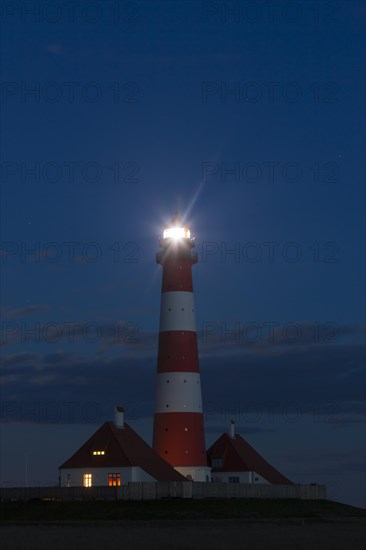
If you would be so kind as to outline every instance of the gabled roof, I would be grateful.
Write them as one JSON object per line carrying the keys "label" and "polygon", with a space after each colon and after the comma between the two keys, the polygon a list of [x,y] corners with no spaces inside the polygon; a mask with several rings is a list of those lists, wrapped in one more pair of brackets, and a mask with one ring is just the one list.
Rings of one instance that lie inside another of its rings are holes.
{"label": "gabled roof", "polygon": [[[158,481],[182,481],[186,479],[156,453],[129,425],[125,423],[123,428],[117,428],[113,422],[105,422],[82,446],[78,451],[59,467],[61,469],[84,468],[89,468],[130,467],[137,466],[141,468]],[[104,451],[104,455],[93,455],[93,451]]]}
{"label": "gabled roof", "polygon": [[222,458],[223,462],[223,468],[212,468],[212,472],[227,472],[254,471],[264,478],[270,483],[275,484],[291,484],[293,483],[272,466],[243,438],[237,434],[233,438],[224,432],[207,451],[208,464],[211,465],[212,458]]}

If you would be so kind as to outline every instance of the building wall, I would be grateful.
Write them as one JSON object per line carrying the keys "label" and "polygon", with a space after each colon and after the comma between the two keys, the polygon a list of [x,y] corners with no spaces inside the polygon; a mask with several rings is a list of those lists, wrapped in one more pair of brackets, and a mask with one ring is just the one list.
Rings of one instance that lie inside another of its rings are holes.
{"label": "building wall", "polygon": [[190,475],[192,481],[204,482],[211,481],[211,468],[207,467],[196,467],[192,466],[188,467],[178,467],[178,465],[175,469],[184,476]]}
{"label": "building wall", "polygon": [[131,482],[152,482],[156,480],[142,469],[138,467],[121,468],[111,467],[109,468],[86,468],[64,469],[60,469],[60,477],[61,487],[82,487],[84,484],[84,474],[92,474],[92,486],[108,486],[108,474],[113,473],[119,473],[121,478],[121,485],[125,485]]}
{"label": "building wall", "polygon": [[[121,478],[121,485],[125,485],[131,482],[152,482],[156,481],[154,478],[142,469],[138,467],[122,468],[111,467],[109,468],[89,468],[67,469],[60,470],[61,487],[82,487],[84,484],[84,474],[92,474],[92,486],[108,486],[108,473],[119,473]],[[235,472],[216,472],[212,471],[212,482],[234,482],[228,478],[239,478],[238,483],[263,484],[268,484],[268,481],[255,472]],[[210,468],[198,468],[194,469],[190,468],[188,473],[194,474],[193,479],[198,482],[207,481],[207,475],[211,481]],[[175,469],[186,476],[188,470],[182,467]]]}
{"label": "building wall", "polygon": [[230,478],[239,478],[239,483],[267,484],[269,483],[267,480],[255,472],[250,471],[224,472],[218,472],[212,471],[212,482],[230,482]]}

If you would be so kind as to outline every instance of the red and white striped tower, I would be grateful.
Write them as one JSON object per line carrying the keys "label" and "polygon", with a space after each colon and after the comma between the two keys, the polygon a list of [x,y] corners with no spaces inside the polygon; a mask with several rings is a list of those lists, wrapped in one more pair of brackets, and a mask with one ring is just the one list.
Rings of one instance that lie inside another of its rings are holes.
{"label": "red and white striped tower", "polygon": [[197,254],[191,251],[195,243],[188,230],[177,213],[164,229],[156,260],[163,268],[158,354],[157,369],[156,405],[154,421],[153,447],[158,454],[184,476],[197,481],[207,481],[211,478],[210,470],[207,466],[205,443],[197,340],[191,266],[197,262]]}

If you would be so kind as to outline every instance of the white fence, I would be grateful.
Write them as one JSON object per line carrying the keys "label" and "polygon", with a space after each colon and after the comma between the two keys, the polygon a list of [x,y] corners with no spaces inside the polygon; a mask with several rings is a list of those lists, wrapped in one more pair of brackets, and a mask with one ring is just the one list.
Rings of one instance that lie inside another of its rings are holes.
{"label": "white fence", "polygon": [[17,500],[49,499],[54,500],[155,500],[165,498],[186,498],[191,499],[220,498],[261,498],[284,499],[310,499],[315,500],[326,499],[326,485],[295,485],[247,484],[203,482],[195,482],[186,481],[182,482],[130,482],[127,486],[115,487],[93,487],[89,488],[79,487],[36,487],[22,488],[16,487],[0,489],[0,501]]}

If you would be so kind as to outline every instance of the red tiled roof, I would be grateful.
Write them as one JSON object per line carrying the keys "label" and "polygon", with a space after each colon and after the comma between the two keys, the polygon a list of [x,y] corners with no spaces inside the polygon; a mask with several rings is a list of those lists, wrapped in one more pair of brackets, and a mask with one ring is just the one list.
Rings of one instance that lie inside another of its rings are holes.
{"label": "red tiled roof", "polygon": [[[106,422],[85,442],[79,450],[60,466],[60,469],[78,468],[113,467],[128,467],[137,466],[141,468],[158,481],[184,481],[186,478],[180,474],[169,464],[162,459],[129,425],[125,423],[123,428],[117,428],[113,422]],[[105,455],[92,455],[93,451],[104,451]]]}
{"label": "red tiled roof", "polygon": [[243,438],[237,434],[232,438],[224,432],[207,451],[208,464],[210,467],[212,458],[223,458],[223,468],[212,468],[212,472],[227,472],[254,471],[264,478],[269,482],[273,484],[291,484],[293,483],[272,466]]}

